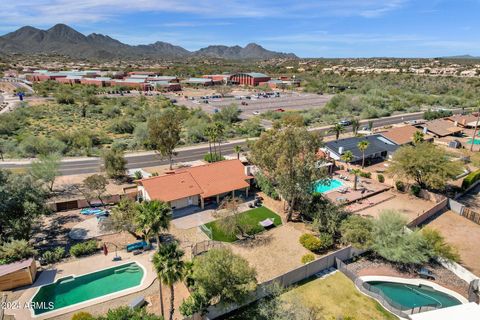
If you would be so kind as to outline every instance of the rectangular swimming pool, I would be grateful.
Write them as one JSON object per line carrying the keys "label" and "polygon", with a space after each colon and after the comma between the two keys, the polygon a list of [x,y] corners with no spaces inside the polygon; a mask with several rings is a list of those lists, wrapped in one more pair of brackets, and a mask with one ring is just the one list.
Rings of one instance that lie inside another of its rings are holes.
{"label": "rectangular swimming pool", "polygon": [[314,192],[321,193],[325,193],[341,187],[343,186],[343,184],[340,180],[336,179],[329,179],[331,180],[319,182],[318,180],[314,187]]}
{"label": "rectangular swimming pool", "polygon": [[[53,283],[41,287],[32,299],[32,304],[40,307],[34,309],[34,314],[37,315],[67,307],[90,300],[131,288],[141,285],[144,275],[144,270],[136,261],[111,268],[101,270],[76,277],[70,276],[59,279]],[[48,306],[50,302],[53,309],[43,309],[42,306]]]}

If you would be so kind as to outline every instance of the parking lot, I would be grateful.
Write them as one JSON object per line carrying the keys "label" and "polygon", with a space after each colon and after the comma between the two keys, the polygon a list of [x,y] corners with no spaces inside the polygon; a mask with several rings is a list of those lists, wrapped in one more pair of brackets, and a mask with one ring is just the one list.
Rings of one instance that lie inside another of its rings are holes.
{"label": "parking lot", "polygon": [[286,111],[301,110],[305,110],[315,108],[322,107],[331,99],[333,95],[321,95],[306,93],[299,93],[293,92],[283,93],[281,91],[279,97],[272,96],[267,98],[256,98],[256,95],[252,94],[247,99],[247,95],[240,96],[224,98],[208,99],[208,103],[204,103],[203,100],[197,97],[193,100],[186,99],[182,97],[176,99],[178,104],[184,105],[191,108],[196,108],[201,107],[205,112],[213,113],[225,106],[236,104],[242,111],[241,118],[245,119],[253,116],[257,114],[281,109]]}

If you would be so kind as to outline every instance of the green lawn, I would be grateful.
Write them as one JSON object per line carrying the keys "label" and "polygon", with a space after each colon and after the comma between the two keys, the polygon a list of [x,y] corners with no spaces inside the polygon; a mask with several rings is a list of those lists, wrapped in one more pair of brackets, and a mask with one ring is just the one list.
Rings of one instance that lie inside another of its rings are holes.
{"label": "green lawn", "polygon": [[[281,298],[294,304],[302,304],[303,306],[312,310],[317,310],[315,316],[319,319],[350,319],[359,320],[363,319],[374,320],[393,320],[399,319],[386,310],[376,301],[362,294],[346,276],[340,272],[338,272],[323,279],[316,279],[298,284],[298,286],[281,295]],[[243,308],[236,312],[224,318],[226,320],[241,320],[245,319],[256,320],[270,320],[260,314],[259,307],[262,303],[262,299],[260,301]]]}
{"label": "green lawn", "polygon": [[[270,210],[264,207],[260,207],[258,208],[252,209],[239,214],[242,220],[242,224],[245,224],[248,228],[254,234],[259,233],[265,229],[259,225],[259,222],[268,218],[272,218],[276,227],[282,224],[281,217]],[[220,220],[215,220],[204,225],[212,231],[212,240],[218,241],[229,242],[233,242],[237,240],[235,235],[228,234],[223,231],[220,227],[218,222],[216,222]]]}

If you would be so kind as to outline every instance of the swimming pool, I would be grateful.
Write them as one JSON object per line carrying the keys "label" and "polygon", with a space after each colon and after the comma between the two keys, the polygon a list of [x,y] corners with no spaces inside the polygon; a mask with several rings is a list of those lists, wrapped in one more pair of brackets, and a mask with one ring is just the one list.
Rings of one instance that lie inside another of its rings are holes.
{"label": "swimming pool", "polygon": [[369,281],[366,282],[369,286],[368,290],[377,293],[385,297],[389,300],[393,301],[392,306],[401,310],[407,310],[425,306],[432,306],[436,308],[442,308],[449,307],[461,304],[462,302],[449,294],[436,290],[430,286],[419,284],[421,285],[382,281]]}
{"label": "swimming pool", "polygon": [[315,184],[314,191],[318,193],[323,193],[328,192],[341,187],[343,186],[343,184],[340,180],[334,179],[330,179],[330,180],[323,182],[322,183],[318,182]]}
{"label": "swimming pool", "polygon": [[34,315],[39,315],[48,312],[56,310],[101,297],[141,285],[144,275],[144,270],[136,261],[111,268],[101,270],[76,277],[70,276],[59,279],[54,283],[42,286],[35,295],[32,300],[33,310]]}
{"label": "swimming pool", "polygon": [[[480,139],[474,139],[473,144],[478,145],[480,144]],[[472,139],[470,139],[472,138],[468,139],[467,143],[470,144],[472,144]]]}

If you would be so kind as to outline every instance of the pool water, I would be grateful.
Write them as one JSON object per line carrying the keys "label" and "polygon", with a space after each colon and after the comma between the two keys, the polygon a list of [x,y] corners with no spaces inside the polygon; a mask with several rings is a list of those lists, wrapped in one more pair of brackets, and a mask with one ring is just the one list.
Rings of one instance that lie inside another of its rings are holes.
{"label": "pool water", "polygon": [[[474,139],[473,144],[478,145],[480,144],[480,139]],[[472,144],[472,139],[470,138],[467,142],[468,144]]]}
{"label": "pool water", "polygon": [[[54,283],[46,285],[41,287],[32,300],[34,307],[34,314],[37,315],[66,307],[110,294],[137,286],[141,284],[144,273],[143,269],[135,262],[133,262],[83,275],[77,277],[71,276],[59,279]],[[49,302],[53,302],[53,309],[43,309],[42,306],[48,306]]]}
{"label": "pool water", "polygon": [[433,305],[439,308],[443,308],[461,304],[460,301],[448,294],[436,290],[428,286],[420,285],[421,286],[399,283],[376,281],[369,281],[368,283],[374,288],[373,290],[377,289],[383,293],[388,298],[397,304],[403,306],[403,310],[415,308],[428,305]]}
{"label": "pool water", "polygon": [[343,184],[340,180],[334,179],[333,179],[323,182],[322,180],[322,183],[318,182],[315,184],[314,191],[318,193],[323,193],[328,192],[335,189],[339,188],[343,186]]}

